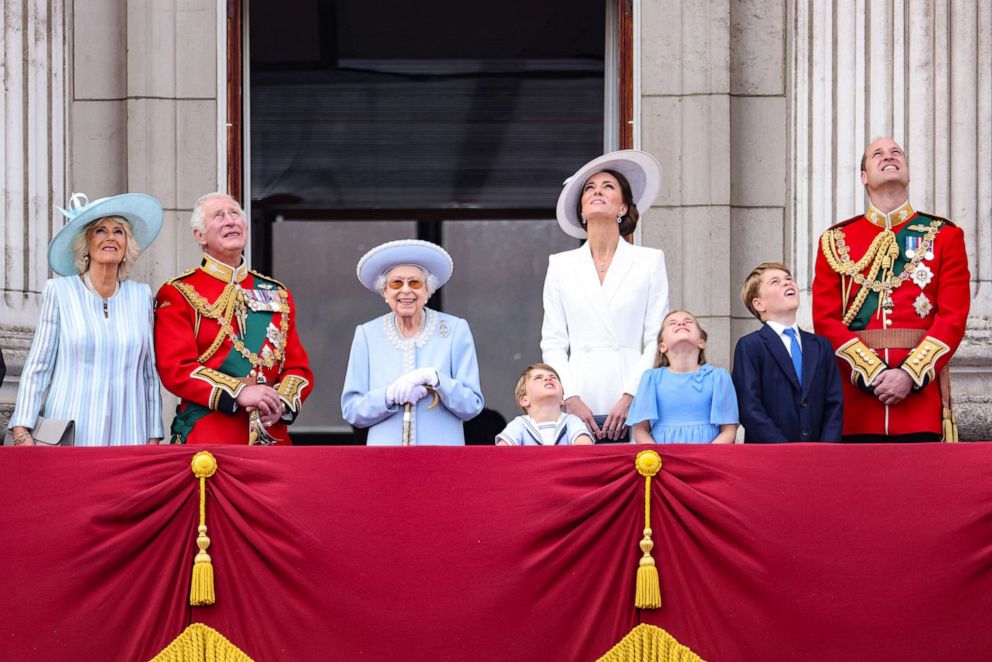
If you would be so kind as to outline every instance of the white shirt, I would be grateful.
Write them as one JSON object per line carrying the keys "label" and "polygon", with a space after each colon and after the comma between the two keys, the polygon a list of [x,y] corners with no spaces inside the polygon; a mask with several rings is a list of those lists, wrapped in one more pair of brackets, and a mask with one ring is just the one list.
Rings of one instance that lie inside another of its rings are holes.
{"label": "white shirt", "polygon": [[800,347],[800,351],[802,351],[802,342],[797,322],[789,326],[786,326],[774,321],[769,320],[765,322],[778,336],[783,343],[790,358],[792,354],[791,345],[791,338],[783,332],[788,328],[793,329],[797,341]]}

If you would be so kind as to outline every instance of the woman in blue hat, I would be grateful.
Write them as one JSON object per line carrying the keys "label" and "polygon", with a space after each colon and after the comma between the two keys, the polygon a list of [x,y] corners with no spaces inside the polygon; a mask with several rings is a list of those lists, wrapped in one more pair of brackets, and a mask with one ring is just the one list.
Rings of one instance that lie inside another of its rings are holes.
{"label": "woman in blue hat", "polygon": [[14,445],[34,445],[31,433],[40,416],[75,421],[75,444],[82,446],[120,445],[157,443],[162,437],[160,382],[155,367],[152,329],[153,303],[150,286],[126,278],[138,255],[152,243],[162,227],[163,211],[158,201],[144,194],[124,194],[89,202],[84,194],[74,193],[66,210],[59,209],[69,220],[49,243],[49,264],[58,277],[45,282],[40,318],[21,376],[16,405],[10,424]]}
{"label": "woman in blue hat", "polygon": [[350,355],[342,397],[342,416],[355,427],[369,428],[367,445],[464,445],[463,422],[477,416],[483,407],[477,357],[472,335],[466,320],[429,309],[425,305],[430,296],[450,278],[454,267],[450,256],[440,246],[421,240],[400,240],[383,244],[369,251],[358,263],[357,274],[362,284],[385,299],[392,312],[357,327]]}

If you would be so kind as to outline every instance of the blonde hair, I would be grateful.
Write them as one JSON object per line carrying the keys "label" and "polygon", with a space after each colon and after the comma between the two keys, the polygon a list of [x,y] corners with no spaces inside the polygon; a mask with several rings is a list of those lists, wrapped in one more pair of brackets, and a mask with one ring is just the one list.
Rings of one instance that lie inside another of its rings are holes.
{"label": "blonde hair", "polygon": [[761,277],[764,272],[771,270],[779,270],[784,272],[792,279],[792,273],[787,266],[781,263],[775,262],[762,262],[752,270],[745,280],[741,293],[742,302],[751,314],[760,321],[763,321],[760,312],[755,309],[753,303],[754,299],[758,297],[760,293]]}
{"label": "blonde hair", "polygon": [[106,216],[94,220],[81,229],[72,240],[71,249],[74,256],[74,264],[81,275],[90,269],[90,257],[88,253],[89,240],[97,224],[105,220],[116,222],[122,226],[126,237],[124,256],[117,269],[117,281],[126,281],[131,268],[140,254],[141,250],[133,234],[130,223],[124,217],[114,216]]}
{"label": "blonde hair", "polygon": [[528,365],[526,369],[522,372],[516,384],[514,392],[516,402],[525,413],[527,413],[527,409],[519,405],[520,399],[526,395],[526,387],[530,373],[535,370],[545,370],[554,374],[560,381],[560,377],[556,370],[551,366],[545,363],[537,363]]}
{"label": "blonde hair", "polygon": [[[708,340],[708,333],[703,329],[694,315],[688,311],[682,310],[676,310],[668,313],[663,320],[657,336],[656,342],[657,352],[653,368],[665,367],[669,365],[667,355],[661,352],[660,347],[662,340],[662,335],[665,327],[665,323],[671,316],[680,313],[688,314],[692,318],[700,332],[700,337],[704,342]],[[701,348],[699,352],[698,365],[706,364],[705,352],[705,348]]]}

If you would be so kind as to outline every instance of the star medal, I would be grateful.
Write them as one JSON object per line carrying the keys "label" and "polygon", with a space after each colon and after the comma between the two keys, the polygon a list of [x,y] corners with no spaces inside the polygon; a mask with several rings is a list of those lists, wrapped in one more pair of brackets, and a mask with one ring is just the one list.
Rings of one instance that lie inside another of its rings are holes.
{"label": "star medal", "polygon": [[921,262],[912,273],[911,277],[914,283],[918,285],[922,290],[933,280],[933,271],[926,265]]}
{"label": "star medal", "polygon": [[932,304],[925,294],[921,293],[914,302],[913,306],[915,311],[921,318],[925,318],[933,309]]}

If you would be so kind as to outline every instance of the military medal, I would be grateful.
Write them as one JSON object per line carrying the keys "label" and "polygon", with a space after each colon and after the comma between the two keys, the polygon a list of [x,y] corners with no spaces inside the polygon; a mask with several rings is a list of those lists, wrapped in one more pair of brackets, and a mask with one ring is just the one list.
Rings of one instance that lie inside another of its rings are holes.
{"label": "military medal", "polygon": [[913,272],[911,277],[914,283],[918,285],[922,290],[933,280],[933,271],[926,265],[921,262]]}
{"label": "military medal", "polygon": [[925,294],[921,293],[916,299],[913,304],[915,312],[922,318],[924,318],[929,315],[933,308],[932,304]]}
{"label": "military medal", "polygon": [[914,258],[919,247],[922,242],[922,237],[916,236],[905,236],[905,257],[910,260]]}
{"label": "military medal", "polygon": [[894,304],[893,300],[888,292],[884,292],[882,296],[882,303],[881,303],[883,310],[887,313],[891,313],[894,308]]}

